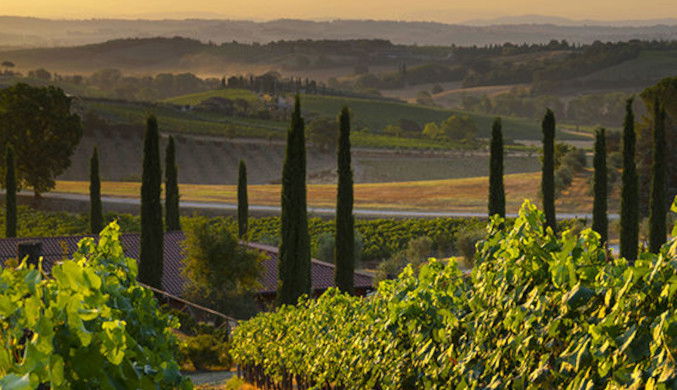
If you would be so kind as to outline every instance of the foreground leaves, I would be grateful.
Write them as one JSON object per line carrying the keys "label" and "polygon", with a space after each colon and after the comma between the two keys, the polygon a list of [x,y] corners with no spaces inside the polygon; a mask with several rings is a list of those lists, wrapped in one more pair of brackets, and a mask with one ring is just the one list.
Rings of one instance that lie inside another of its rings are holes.
{"label": "foreground leaves", "polygon": [[51,270],[52,278],[45,277],[42,269],[29,266],[24,262],[17,268],[3,268],[0,274],[0,389],[33,389],[44,383],[54,389],[161,389],[190,388],[189,382],[181,377],[175,359],[176,341],[172,331],[178,324],[160,311],[152,293],[136,283],[137,265],[135,260],[125,257],[119,241],[119,227],[114,223],[102,231],[98,244],[91,238],[82,240],[73,260],[66,260],[53,266]]}

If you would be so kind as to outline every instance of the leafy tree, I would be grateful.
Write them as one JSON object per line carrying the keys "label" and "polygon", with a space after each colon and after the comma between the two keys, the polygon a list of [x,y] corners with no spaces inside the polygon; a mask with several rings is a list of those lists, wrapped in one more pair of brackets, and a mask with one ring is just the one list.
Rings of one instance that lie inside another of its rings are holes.
{"label": "leafy tree", "polygon": [[635,162],[635,147],[636,137],[634,127],[634,116],[632,108],[633,98],[629,98],[626,103],[626,113],[624,122],[623,137],[623,161],[621,203],[620,230],[620,252],[621,256],[632,262],[637,258],[639,229],[639,201],[638,180]]}
{"label": "leafy tree", "polygon": [[322,117],[311,120],[307,127],[307,136],[310,142],[321,150],[326,151],[332,150],[336,148],[337,141],[336,132],[336,121],[325,117]]}
{"label": "leafy tree", "polygon": [[306,156],[304,130],[304,121],[301,116],[300,99],[298,94],[295,99],[295,106],[287,136],[286,154],[283,169],[281,203],[282,212],[281,243],[279,253],[279,285],[277,299],[278,304],[295,304],[300,296],[311,293],[310,239],[308,229],[306,182]]}
{"label": "leafy tree", "polygon": [[342,292],[353,293],[354,287],[355,247],[355,238],[353,208],[353,174],[351,164],[350,121],[350,114],[347,107],[343,107],[339,119],[338,169],[337,168],[338,178],[336,220],[336,253],[335,284]]}
{"label": "leafy tree", "polygon": [[555,232],[557,228],[556,224],[555,205],[555,180],[554,176],[555,164],[555,148],[554,144],[555,136],[555,118],[553,112],[548,108],[542,122],[543,140],[543,158],[542,171],[541,192],[544,212],[546,220],[546,226],[551,228]]}
{"label": "leafy tree", "polygon": [[503,179],[503,145],[501,119],[497,117],[492,124],[492,135],[490,149],[489,196],[489,217],[493,216],[497,214],[501,217],[505,219],[505,195]]}
{"label": "leafy tree", "polygon": [[158,289],[162,288],[161,284],[163,271],[163,228],[161,198],[161,188],[162,176],[160,163],[159,142],[159,134],[156,116],[150,115],[147,120],[147,128],[145,133],[143,167],[141,193],[141,233],[140,254],[139,277],[140,281]]}
{"label": "leafy tree", "polygon": [[97,235],[102,229],[104,224],[101,197],[101,186],[99,172],[99,162],[97,149],[95,146],[90,162],[90,232]]}
{"label": "leafy tree", "polygon": [[649,226],[650,230],[649,239],[649,250],[653,253],[657,253],[666,240],[666,216],[667,212],[666,181],[666,155],[665,118],[665,110],[657,99],[654,103],[653,138],[653,161],[651,187],[650,209]]}
{"label": "leafy tree", "polygon": [[0,91],[0,150],[4,151],[8,144],[13,145],[16,159],[16,177],[18,187],[31,187],[37,196],[55,187],[55,178],[66,170],[70,165],[70,159],[82,136],[82,128],[79,116],[71,112],[71,98],[66,96],[61,89],[54,87],[32,87],[26,84],[20,83]]}
{"label": "leafy tree", "polygon": [[248,204],[247,181],[247,173],[245,161],[240,160],[239,164],[238,187],[238,231],[240,239],[246,239],[248,228]]}
{"label": "leafy tree", "polygon": [[179,200],[180,199],[178,183],[178,177],[176,161],[176,155],[174,138],[170,136],[166,150],[165,157],[165,215],[167,231],[181,231],[180,219]]}
{"label": "leafy tree", "polygon": [[476,126],[468,114],[454,114],[447,119],[441,124],[440,128],[450,140],[474,140],[478,131]]}
{"label": "leafy tree", "polygon": [[607,186],[606,142],[604,128],[599,128],[595,134],[594,159],[594,166],[593,191],[594,195],[593,206],[593,214],[592,229],[600,234],[602,244],[606,243],[608,238],[608,227],[607,204],[608,195]]}
{"label": "leafy tree", "polygon": [[232,298],[252,291],[260,287],[259,278],[262,271],[262,262],[265,258],[265,254],[255,250],[248,249],[240,245],[237,237],[227,226],[215,220],[199,217],[191,220],[186,227],[186,238],[182,245],[185,251],[186,255],[182,272],[188,282],[185,291],[187,298],[206,305],[220,312],[230,312],[229,303]]}
{"label": "leafy tree", "polygon": [[5,204],[6,208],[5,217],[5,237],[9,238],[16,237],[17,227],[17,204],[16,197],[17,187],[15,171],[15,163],[13,147],[9,144],[6,148],[5,156],[6,160],[5,175]]}
{"label": "leafy tree", "polygon": [[446,137],[444,130],[439,127],[436,122],[430,122],[425,125],[423,130],[422,133],[425,137],[433,139],[442,139]]}
{"label": "leafy tree", "polygon": [[29,71],[28,76],[30,78],[34,78],[47,81],[52,79],[52,75],[50,72],[43,68],[39,68],[39,69]]}

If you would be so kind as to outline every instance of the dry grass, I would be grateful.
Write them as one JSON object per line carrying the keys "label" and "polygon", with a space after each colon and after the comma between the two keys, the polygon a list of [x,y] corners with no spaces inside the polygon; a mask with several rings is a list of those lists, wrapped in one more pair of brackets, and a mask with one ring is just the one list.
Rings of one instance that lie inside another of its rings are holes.
{"label": "dry grass", "polygon": [[[361,209],[479,212],[485,211],[487,202],[488,177],[475,177],[458,179],[385,183],[355,184],[355,207]],[[505,174],[505,183],[508,212],[516,212],[524,199],[537,200],[540,186],[540,173]],[[192,201],[236,203],[236,185],[200,185],[186,184],[180,186],[181,200]],[[571,188],[563,193],[556,203],[560,212],[591,212],[592,198],[588,190],[588,174],[575,179]],[[335,207],[336,186],[332,184],[312,184],[308,186],[308,205],[315,207]],[[280,205],[280,185],[250,185],[249,190],[249,201],[251,205]],[[140,184],[135,182],[102,182],[102,192],[103,196],[128,197],[137,197],[140,192]],[[88,194],[88,182],[58,181],[55,192],[77,194]]]}

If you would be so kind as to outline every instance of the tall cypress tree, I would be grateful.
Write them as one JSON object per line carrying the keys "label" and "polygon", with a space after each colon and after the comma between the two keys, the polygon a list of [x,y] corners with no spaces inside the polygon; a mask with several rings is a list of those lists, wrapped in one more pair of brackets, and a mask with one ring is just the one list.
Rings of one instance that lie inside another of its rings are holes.
{"label": "tall cypress tree", "polygon": [[546,221],[546,227],[550,227],[555,232],[557,228],[556,224],[555,205],[555,184],[554,180],[555,158],[554,142],[555,136],[555,120],[554,113],[548,108],[542,122],[543,142],[543,154],[542,173],[541,190],[544,210]]}
{"label": "tall cypress tree", "polygon": [[248,229],[248,204],[247,181],[247,173],[245,161],[241,160],[239,162],[238,187],[238,226],[239,236],[242,240],[246,237]]}
{"label": "tall cypress tree", "polygon": [[165,157],[165,219],[167,231],[180,231],[181,229],[180,221],[179,202],[178,174],[177,172],[175,144],[173,137],[170,136],[166,150]]}
{"label": "tall cypress tree", "polygon": [[98,151],[95,146],[90,162],[90,233],[97,234],[103,229],[103,216],[101,196],[101,186],[99,172],[99,166]]}
{"label": "tall cypress tree", "polygon": [[337,193],[336,227],[335,248],[335,284],[341,291],[353,294],[354,288],[355,248],[353,204],[354,199],[353,192],[353,175],[351,164],[350,121],[350,114],[347,107],[343,107],[339,119],[339,133],[337,159],[338,186]]}
{"label": "tall cypress tree", "polygon": [[496,118],[493,123],[492,128],[492,135],[490,149],[490,161],[489,184],[489,204],[488,204],[489,218],[497,214],[501,217],[505,219],[505,195],[503,177],[503,148],[502,129],[501,118]]}
{"label": "tall cypress tree", "polygon": [[634,127],[634,114],[632,108],[633,98],[629,98],[626,103],[626,114],[624,123],[623,138],[622,187],[621,201],[620,232],[620,252],[621,256],[632,262],[637,259],[639,228],[639,207],[638,178],[636,170],[635,157],[635,149],[636,137]]}
{"label": "tall cypress tree", "polygon": [[594,157],[594,171],[593,194],[594,192],[592,229],[601,235],[601,243],[606,243],[608,238],[607,197],[608,199],[607,184],[606,145],[605,129],[600,127],[595,134]]}
{"label": "tall cypress tree", "polygon": [[283,168],[281,202],[281,244],[279,252],[279,285],[277,297],[278,304],[295,304],[300,296],[311,292],[310,263],[310,240],[308,231],[307,210],[306,179],[306,160],[304,124],[300,109],[300,99],[297,94],[295,101],[295,106],[287,136],[286,154]]}
{"label": "tall cypress tree", "polygon": [[17,227],[17,202],[16,198],[17,188],[15,166],[14,150],[12,146],[8,145],[6,149],[6,166],[5,175],[6,201],[5,199],[6,207],[5,218],[6,226],[5,237],[9,238],[16,237]]}
{"label": "tall cypress tree", "polygon": [[649,241],[649,248],[651,252],[658,253],[661,247],[666,241],[666,220],[667,206],[666,183],[666,145],[667,141],[665,135],[665,110],[661,106],[657,98],[654,103],[654,112],[653,153],[652,178],[651,186],[650,207],[650,219],[649,226],[650,230]]}
{"label": "tall cypress tree", "polygon": [[139,273],[138,277],[140,281],[156,288],[162,288],[161,284],[163,269],[163,226],[161,200],[161,186],[162,178],[160,162],[158,125],[155,116],[151,115],[147,120],[147,127],[145,135],[141,195],[141,232],[140,255]]}

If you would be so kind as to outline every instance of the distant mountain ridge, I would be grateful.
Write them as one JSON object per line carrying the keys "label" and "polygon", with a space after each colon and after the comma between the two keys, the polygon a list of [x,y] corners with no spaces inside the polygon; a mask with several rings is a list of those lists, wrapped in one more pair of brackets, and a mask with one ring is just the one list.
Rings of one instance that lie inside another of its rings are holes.
{"label": "distant mountain ridge", "polygon": [[70,46],[97,43],[114,39],[181,36],[206,42],[211,41],[218,43],[231,41],[264,43],[281,40],[314,39],[386,39],[398,44],[441,45],[479,45],[511,43],[545,43],[553,39],[579,43],[590,43],[596,40],[605,41],[625,41],[633,39],[654,40],[677,40],[677,19],[656,20],[657,25],[639,25],[640,21],[614,22],[614,26],[596,25],[603,22],[571,21],[567,19],[536,16],[530,16],[471,21],[475,25],[448,24],[429,22],[411,22],[360,20],[317,21],[284,19],[262,22],[239,20],[201,19],[173,20],[135,20],[113,19],[63,20],[0,16],[0,47],[41,47]]}
{"label": "distant mountain ridge", "polygon": [[663,25],[668,26],[672,26],[677,25],[677,18],[644,19],[626,20],[615,20],[573,19],[562,17],[532,14],[528,15],[511,16],[483,19],[473,19],[461,22],[462,25],[482,26],[535,24],[540,25],[575,26],[583,27],[586,26],[627,27],[640,27],[659,26]]}

